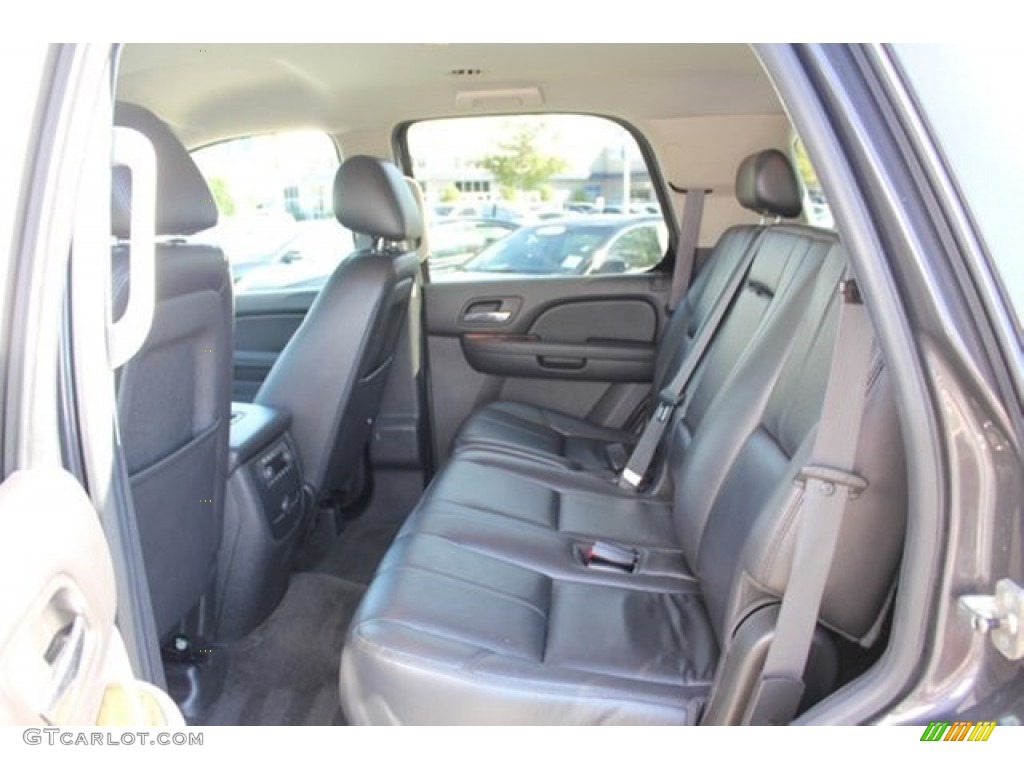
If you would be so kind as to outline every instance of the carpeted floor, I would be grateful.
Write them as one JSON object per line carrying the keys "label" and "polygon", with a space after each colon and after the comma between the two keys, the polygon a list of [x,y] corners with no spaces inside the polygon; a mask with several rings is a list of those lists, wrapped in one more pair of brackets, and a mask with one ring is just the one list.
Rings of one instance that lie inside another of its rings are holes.
{"label": "carpeted floor", "polygon": [[314,572],[330,574],[351,582],[362,584],[368,584],[377,566],[389,547],[399,527],[398,523],[372,523],[357,520],[346,528],[325,557],[313,568]]}
{"label": "carpeted floor", "polygon": [[227,646],[228,670],[224,691],[202,719],[202,725],[344,725],[339,703],[338,682],[339,659],[346,629],[364,591],[364,585],[323,573],[295,573],[281,604],[263,624],[243,639]]}
{"label": "carpeted floor", "polygon": [[223,693],[201,718],[200,725],[340,725],[345,723],[339,704],[338,679],[340,655],[347,627],[376,568],[395,535],[400,524],[357,521],[350,524],[313,571],[293,573],[286,596],[268,619],[245,638],[224,647],[229,667]]}

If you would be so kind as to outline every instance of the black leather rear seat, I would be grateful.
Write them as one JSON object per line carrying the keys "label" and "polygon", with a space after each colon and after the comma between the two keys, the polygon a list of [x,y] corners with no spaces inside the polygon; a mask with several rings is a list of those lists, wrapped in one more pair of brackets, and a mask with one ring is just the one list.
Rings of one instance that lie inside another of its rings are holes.
{"label": "black leather rear seat", "polygon": [[[342,659],[341,692],[345,712],[353,723],[694,723],[704,706],[722,653],[744,619],[779,600],[787,582],[800,494],[793,481],[805,457],[819,417],[835,329],[836,291],[846,256],[830,235],[789,225],[768,230],[759,240],[745,289],[738,295],[695,380],[691,409],[667,433],[664,492],[656,496],[621,491],[600,473],[573,470],[563,455],[525,449],[522,443],[500,446],[497,439],[467,440],[428,490],[381,565],[353,621]],[[855,468],[871,485],[848,509],[821,610],[822,638],[841,636],[856,642],[872,637],[889,592],[902,543],[904,506],[903,451],[885,372],[879,363],[870,390]],[[597,540],[627,547],[638,556],[634,572],[588,568],[581,554]]]}

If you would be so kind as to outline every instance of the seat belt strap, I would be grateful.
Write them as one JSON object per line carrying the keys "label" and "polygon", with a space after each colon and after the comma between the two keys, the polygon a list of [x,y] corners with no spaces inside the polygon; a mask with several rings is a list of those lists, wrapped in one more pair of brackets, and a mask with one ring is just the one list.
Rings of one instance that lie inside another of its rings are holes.
{"label": "seat belt strap", "polygon": [[684,201],[680,219],[680,233],[677,245],[668,307],[669,311],[673,311],[682,299],[690,283],[696,257],[705,198],[708,191],[702,188],[681,190],[684,194]]}
{"label": "seat belt strap", "polygon": [[853,468],[873,358],[873,329],[856,285],[848,272],[840,284],[840,305],[838,327],[827,382],[822,412],[808,461],[796,480],[804,489],[800,523],[788,580],[771,644],[744,719],[756,725],[786,724],[796,715],[804,691],[803,676],[842,522],[848,504],[867,488],[867,483],[853,472]]}
{"label": "seat belt strap", "polygon": [[742,256],[730,274],[719,300],[697,332],[690,350],[669,382],[658,394],[658,401],[641,434],[640,438],[619,478],[619,488],[637,490],[641,486],[650,467],[662,437],[676,409],[681,406],[685,409],[684,394],[687,386],[743,284],[758,249],[757,245],[763,234],[763,229],[751,240]]}

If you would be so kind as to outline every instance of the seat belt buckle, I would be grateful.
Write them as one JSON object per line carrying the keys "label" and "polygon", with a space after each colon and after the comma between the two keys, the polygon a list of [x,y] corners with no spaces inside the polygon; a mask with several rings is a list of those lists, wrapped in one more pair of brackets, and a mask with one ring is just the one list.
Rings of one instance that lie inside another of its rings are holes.
{"label": "seat belt buckle", "polygon": [[801,469],[794,481],[797,486],[807,489],[813,487],[826,496],[833,496],[839,488],[845,489],[849,499],[856,499],[867,489],[868,483],[865,479],[854,473],[829,467],[810,465]]}
{"label": "seat belt buckle", "polygon": [[610,466],[614,472],[619,473],[623,471],[627,467],[630,455],[623,443],[614,443],[605,446],[605,453]]}
{"label": "seat belt buckle", "polygon": [[685,396],[677,395],[667,388],[661,390],[658,395],[658,402],[653,415],[656,420],[663,423],[670,417],[672,413],[684,400]]}
{"label": "seat belt buckle", "polygon": [[637,567],[639,556],[637,551],[629,547],[597,541],[582,550],[583,563],[589,568],[594,568],[620,571],[628,573],[633,573]]}

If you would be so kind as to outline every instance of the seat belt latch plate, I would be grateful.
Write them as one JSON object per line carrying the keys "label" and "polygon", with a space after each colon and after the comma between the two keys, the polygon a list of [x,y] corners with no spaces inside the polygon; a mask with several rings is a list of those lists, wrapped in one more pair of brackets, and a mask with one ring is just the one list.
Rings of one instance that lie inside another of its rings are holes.
{"label": "seat belt latch plate", "polygon": [[626,467],[619,476],[620,484],[624,483],[629,487],[635,489],[639,488],[643,481],[643,476]]}
{"label": "seat belt latch plate", "polygon": [[794,481],[797,486],[809,489],[813,484],[824,496],[832,496],[838,488],[845,488],[850,499],[857,499],[868,486],[867,481],[853,473],[829,467],[819,466],[807,466],[800,471]]}

